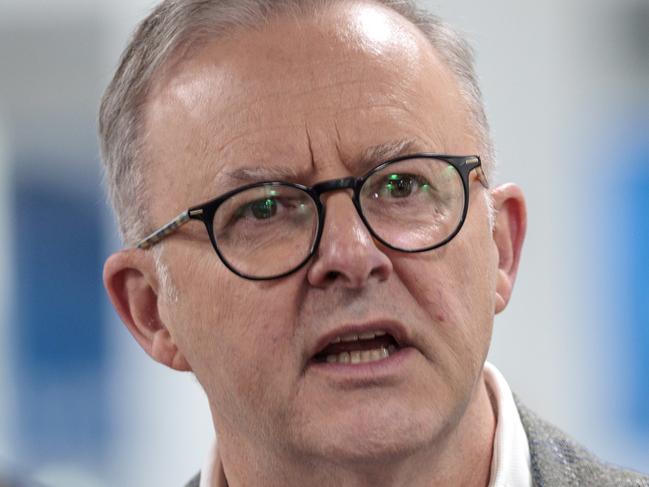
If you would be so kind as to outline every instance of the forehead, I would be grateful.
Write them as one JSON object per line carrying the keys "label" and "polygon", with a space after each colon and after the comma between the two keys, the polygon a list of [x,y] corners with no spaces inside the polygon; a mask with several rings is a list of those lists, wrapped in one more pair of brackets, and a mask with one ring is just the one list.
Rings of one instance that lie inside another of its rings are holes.
{"label": "forehead", "polygon": [[147,151],[153,164],[149,172],[150,192],[165,215],[201,202],[231,188],[236,182],[229,176],[260,168],[292,174],[306,184],[323,177],[341,177],[341,171],[358,172],[354,165],[371,147],[407,140],[421,150],[444,152],[465,152],[467,125],[466,108],[454,78],[419,31],[396,13],[370,3],[347,3],[298,19],[288,16],[280,17],[261,27],[231,33],[227,38],[206,42],[191,50],[156,82],[149,97],[145,119]]}

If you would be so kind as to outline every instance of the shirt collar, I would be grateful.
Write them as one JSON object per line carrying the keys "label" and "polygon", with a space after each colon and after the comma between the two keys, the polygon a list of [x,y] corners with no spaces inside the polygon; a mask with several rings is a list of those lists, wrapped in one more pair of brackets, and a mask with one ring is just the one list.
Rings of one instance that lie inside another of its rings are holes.
{"label": "shirt collar", "polygon": [[[484,368],[484,378],[497,410],[497,425],[494,440],[489,487],[532,487],[531,465],[528,439],[522,424],[519,413],[514,401],[512,392],[503,376],[494,365],[486,362]],[[227,487],[215,440],[212,446],[201,471],[200,487]]]}
{"label": "shirt collar", "polygon": [[[224,476],[223,470],[218,452],[216,439],[212,445],[201,470],[200,481],[199,487],[227,487],[227,483]],[[218,483],[214,480],[218,477]]]}
{"label": "shirt collar", "polygon": [[486,362],[484,368],[484,374],[486,385],[494,400],[497,411],[497,425],[495,434],[491,468],[491,475],[489,487],[532,487],[531,463],[527,436],[522,424],[518,410],[515,404],[512,392],[502,374],[490,363]]}

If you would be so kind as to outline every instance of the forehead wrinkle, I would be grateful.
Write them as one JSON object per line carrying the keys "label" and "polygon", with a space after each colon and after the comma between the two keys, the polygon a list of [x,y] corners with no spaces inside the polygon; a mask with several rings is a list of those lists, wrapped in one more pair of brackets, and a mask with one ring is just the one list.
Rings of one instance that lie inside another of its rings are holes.
{"label": "forehead wrinkle", "polygon": [[[239,118],[249,120],[262,119],[265,114],[260,108],[265,104],[276,102],[282,103],[288,98],[294,107],[305,97],[316,98],[322,102],[327,98],[317,96],[332,90],[340,95],[347,94],[361,100],[366,93],[368,78],[376,79],[370,73],[377,70],[381,76],[386,77],[382,63],[376,63],[361,70],[349,60],[331,61],[320,60],[311,64],[321,69],[310,69],[310,65],[294,67],[284,70],[282,76],[251,78],[244,75],[229,74],[227,82],[223,81],[220,90],[227,90],[229,86],[236,85],[241,94],[245,92],[245,96],[229,96],[221,112],[210,116],[206,122],[210,125],[218,126],[234,114]],[[396,82],[402,86],[407,75],[392,73],[394,80],[379,80],[380,85],[386,88],[382,93],[383,97],[394,98],[389,94],[394,90]],[[316,108],[334,108],[338,106],[329,103]],[[343,66],[348,66],[352,63],[352,67],[344,71],[336,68]],[[306,108],[313,112],[314,108],[311,100]],[[327,66],[323,77],[321,66]],[[272,66],[275,70],[278,66]],[[258,73],[261,68],[257,67]]]}
{"label": "forehead wrinkle", "polygon": [[[243,133],[232,137],[214,150],[223,162],[218,165],[219,169],[213,175],[213,179],[218,187],[229,190],[234,185],[265,181],[303,182],[308,174],[314,171],[313,162],[305,167],[302,160],[302,149],[297,148],[277,147],[272,144],[265,145],[257,141],[251,141],[251,137],[266,132],[269,128],[262,128],[251,133]],[[292,128],[292,123],[285,126],[275,127],[270,131],[282,131],[287,127]],[[241,154],[236,147],[245,146],[248,153]],[[241,164],[230,164],[226,161],[232,160],[241,161]],[[287,161],[283,164],[278,164],[277,161]],[[277,154],[272,157],[266,154]],[[312,150],[309,145],[308,151]]]}
{"label": "forehead wrinkle", "polygon": [[[261,181],[273,181],[304,182],[307,175],[314,169],[299,169],[293,166],[267,166],[259,165],[238,168],[232,171],[228,171],[223,175],[234,181],[245,183]],[[387,160],[419,150],[420,144],[417,140],[408,138],[382,143],[365,148],[357,159],[353,161],[354,166],[367,170],[376,165]]]}
{"label": "forehead wrinkle", "polygon": [[[263,91],[256,95],[252,94],[262,90],[257,90],[257,85],[251,83],[246,89],[246,95],[237,100],[229,99],[226,108],[212,115],[207,119],[206,124],[210,127],[218,128],[232,119],[234,115],[239,120],[264,122],[266,118],[276,121],[278,113],[270,113],[262,109],[264,105],[275,104],[280,105],[290,99],[294,107],[299,107],[305,97],[317,97],[321,104],[314,107],[311,99],[309,102],[308,107],[310,114],[317,110],[338,108],[337,102],[324,103],[325,97],[319,97],[320,93],[328,94],[328,90],[335,90],[338,95],[352,90],[358,100],[363,95],[368,80],[359,76],[357,79],[339,80],[301,87],[294,85],[290,87],[285,84],[272,89],[266,84]],[[379,107],[379,104],[372,104],[371,107]],[[294,109],[289,113],[295,113]]]}
{"label": "forehead wrinkle", "polygon": [[308,124],[309,123],[305,122],[305,132],[307,141],[307,145],[310,157],[311,167],[312,172],[315,173],[316,171],[316,165],[312,139],[311,135],[309,131]]}
{"label": "forehead wrinkle", "polygon": [[[434,152],[440,154],[448,150],[448,147],[452,145],[452,140],[457,134],[444,130],[445,120],[449,114],[448,112],[441,112],[438,117],[432,112],[423,115],[404,106],[396,107],[390,104],[374,105],[370,109],[384,109],[390,112],[392,119],[401,121],[394,127],[401,132],[412,135],[396,140],[411,142],[401,152],[395,153],[392,157],[403,155],[407,152]],[[347,108],[338,112],[340,116],[351,112],[358,121],[358,111],[353,108]],[[372,122],[373,114],[369,113],[365,115]],[[425,117],[432,117],[432,120]]]}

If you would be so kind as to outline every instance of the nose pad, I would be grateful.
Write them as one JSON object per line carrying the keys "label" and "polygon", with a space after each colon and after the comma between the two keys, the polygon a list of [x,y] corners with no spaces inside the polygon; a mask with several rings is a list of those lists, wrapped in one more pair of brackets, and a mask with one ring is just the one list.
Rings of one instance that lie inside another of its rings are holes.
{"label": "nose pad", "polygon": [[362,288],[372,276],[382,281],[388,278],[393,269],[391,260],[381,249],[362,220],[349,194],[339,193],[327,195],[326,202],[326,214],[319,247],[309,268],[307,277],[311,285],[322,288],[337,281],[348,288]]}

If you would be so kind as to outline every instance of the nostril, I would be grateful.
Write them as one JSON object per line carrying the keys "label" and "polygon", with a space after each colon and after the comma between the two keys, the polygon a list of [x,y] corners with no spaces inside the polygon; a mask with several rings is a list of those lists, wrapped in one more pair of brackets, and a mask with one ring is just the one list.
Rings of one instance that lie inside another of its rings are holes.
{"label": "nostril", "polygon": [[335,281],[340,275],[340,273],[336,271],[330,271],[325,275],[325,279],[328,281]]}

